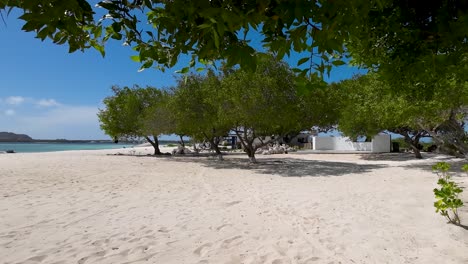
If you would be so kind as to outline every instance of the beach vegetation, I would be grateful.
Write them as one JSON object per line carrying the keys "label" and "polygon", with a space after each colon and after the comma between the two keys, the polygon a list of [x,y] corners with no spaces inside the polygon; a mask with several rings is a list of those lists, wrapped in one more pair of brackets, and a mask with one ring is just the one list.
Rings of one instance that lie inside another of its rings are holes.
{"label": "beach vegetation", "polygon": [[168,97],[167,92],[151,87],[142,88],[138,86],[130,87],[124,87],[112,86],[113,96],[106,97],[103,102],[106,108],[99,110],[98,116],[101,128],[106,134],[113,138],[145,138],[154,148],[154,154],[158,155],[162,154],[159,148],[158,135],[169,133],[173,130],[173,123],[171,119],[171,115],[166,104]]}
{"label": "beach vegetation", "polygon": [[[436,172],[439,178],[437,184],[441,187],[433,190],[436,200],[434,203],[434,207],[436,208],[436,213],[439,213],[447,219],[449,223],[457,225],[461,225],[460,218],[458,213],[458,209],[463,206],[463,201],[459,198],[463,190],[458,184],[453,181],[449,171],[451,167],[449,163],[443,162],[438,162],[437,164],[433,165],[432,169]],[[463,166],[463,170],[468,173],[468,164]]]}
{"label": "beach vegetation", "polygon": [[259,62],[255,71],[248,71],[241,69],[236,70],[224,77],[221,87],[221,93],[225,95],[223,100],[218,102],[222,108],[220,119],[227,123],[231,124],[231,129],[236,135],[242,147],[248,156],[251,162],[256,162],[255,155],[256,150],[270,142],[275,141],[292,132],[301,130],[300,123],[299,99],[294,78],[294,74],[286,63],[277,59],[272,56],[264,56]]}
{"label": "beach vegetation", "polygon": [[231,124],[220,118],[220,113],[223,109],[221,102],[223,95],[220,89],[221,83],[221,76],[217,75],[213,70],[209,70],[206,75],[190,74],[183,78],[179,78],[176,86],[172,88],[170,104],[170,110],[174,116],[175,132],[190,136],[192,139],[203,142],[204,141],[208,142],[220,159],[222,159],[222,154],[219,148],[219,144],[222,139],[229,132]]}
{"label": "beach vegetation", "polygon": [[[349,80],[345,80],[340,83],[346,101],[339,119],[338,126],[339,130],[352,138],[364,136],[370,138],[380,132],[390,132],[401,135],[414,153],[416,158],[422,158],[421,151],[421,139],[431,137],[440,150],[448,149],[452,150],[451,154],[462,156],[468,155],[468,146],[464,141],[466,134],[464,130],[464,121],[468,115],[466,108],[468,101],[468,91],[466,82],[456,83],[451,80],[439,80],[440,86],[434,87],[434,96],[424,97],[417,94],[411,94],[395,92],[391,84],[378,73],[368,73],[367,75],[357,76]],[[400,81],[397,85],[403,85]]]}

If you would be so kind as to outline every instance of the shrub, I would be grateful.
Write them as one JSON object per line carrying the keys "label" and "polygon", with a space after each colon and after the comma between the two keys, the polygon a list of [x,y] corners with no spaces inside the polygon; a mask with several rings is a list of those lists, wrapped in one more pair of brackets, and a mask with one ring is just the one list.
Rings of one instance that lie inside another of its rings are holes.
{"label": "shrub", "polygon": [[[451,223],[456,225],[460,225],[460,219],[458,213],[458,208],[462,207],[463,203],[461,199],[459,199],[459,195],[463,190],[453,181],[451,181],[451,176],[449,172],[451,165],[445,162],[439,162],[431,168],[438,174],[439,179],[437,183],[440,187],[440,189],[435,188],[434,193],[436,198],[436,202],[434,202],[434,206],[436,209],[436,213],[439,213],[447,219]],[[468,173],[468,163],[461,168]]]}

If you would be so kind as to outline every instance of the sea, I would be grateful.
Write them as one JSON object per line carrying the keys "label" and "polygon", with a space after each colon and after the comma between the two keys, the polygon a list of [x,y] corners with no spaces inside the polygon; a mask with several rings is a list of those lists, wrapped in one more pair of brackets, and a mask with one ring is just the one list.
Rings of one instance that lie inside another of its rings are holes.
{"label": "sea", "polygon": [[32,143],[20,142],[6,143],[0,142],[0,152],[3,151],[12,150],[17,153],[36,152],[52,152],[57,151],[80,150],[93,150],[108,149],[112,149],[127,148],[132,147],[135,145],[121,143],[117,144],[113,143],[50,143],[36,142]]}

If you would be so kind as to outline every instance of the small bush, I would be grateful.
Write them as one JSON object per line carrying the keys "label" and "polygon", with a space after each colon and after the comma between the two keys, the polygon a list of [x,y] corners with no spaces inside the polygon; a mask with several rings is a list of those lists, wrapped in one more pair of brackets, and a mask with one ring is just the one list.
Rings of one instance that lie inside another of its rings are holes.
{"label": "small bush", "polygon": [[[440,189],[436,188],[433,190],[436,198],[436,202],[434,202],[434,206],[436,209],[436,213],[439,213],[446,218],[449,222],[453,224],[460,225],[460,219],[458,213],[458,208],[462,207],[463,203],[461,199],[459,199],[459,194],[463,191],[455,182],[451,181],[451,176],[449,172],[451,165],[445,162],[439,162],[431,168],[438,174],[439,179],[437,183],[440,187]],[[461,168],[468,173],[468,163]]]}
{"label": "small bush", "polygon": [[468,164],[466,164],[462,166],[462,170],[468,175]]}
{"label": "small bush", "polygon": [[175,147],[179,145],[176,144],[170,143],[165,146],[169,147]]}

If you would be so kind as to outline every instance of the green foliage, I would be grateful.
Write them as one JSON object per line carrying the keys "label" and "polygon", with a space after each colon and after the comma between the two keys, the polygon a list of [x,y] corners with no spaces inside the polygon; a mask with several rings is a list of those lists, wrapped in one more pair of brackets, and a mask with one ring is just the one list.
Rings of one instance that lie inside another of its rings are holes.
{"label": "green foliage", "polygon": [[[137,54],[131,58],[141,63],[142,70],[154,66],[162,70],[176,65],[180,54],[192,56],[191,62],[179,72],[188,73],[191,68],[217,60],[225,60],[227,67],[238,65],[245,69],[254,70],[264,54],[257,52],[251,39],[254,35],[267,50],[280,59],[293,53],[301,54],[295,69],[298,83],[306,84],[307,74],[315,71],[321,74],[329,73],[332,67],[342,65],[351,58],[353,63],[373,71],[377,69],[386,80],[394,84],[391,89],[415,98],[435,98],[445,103],[450,102],[439,97],[441,90],[456,96],[455,86],[463,87],[468,79],[468,44],[466,40],[468,24],[468,4],[461,0],[450,0],[433,1],[423,4],[416,1],[360,0],[311,1],[307,0],[235,0],[207,0],[189,1],[143,0],[135,1],[119,0],[94,2],[83,0],[57,1],[41,0],[35,1],[17,0],[0,0],[0,12],[7,14],[15,7],[24,12],[19,18],[25,22],[23,30],[36,32],[37,37],[41,39],[49,38],[58,44],[68,44],[71,52],[93,47],[103,54],[106,42],[112,38],[134,49]],[[456,100],[466,103],[463,97]]]}
{"label": "green foliage", "polygon": [[298,108],[298,95],[295,88],[294,75],[286,64],[271,57],[265,58],[260,61],[256,71],[252,72],[242,70],[238,70],[224,78],[222,85],[222,94],[226,94],[222,114],[223,118],[235,126],[240,127],[253,128],[259,136],[265,136],[275,134],[282,134],[299,129],[297,120],[300,118],[297,114]]}
{"label": "green foliage", "polygon": [[101,128],[105,133],[113,138],[128,137],[137,137],[141,135],[137,129],[138,125],[138,121],[137,117],[141,115],[142,110],[139,106],[134,90],[127,87],[122,88],[115,86],[111,88],[114,92],[114,96],[106,97],[103,102],[105,106],[105,109],[100,109],[98,115],[99,120],[101,124]]}
{"label": "green foliage", "polygon": [[227,134],[231,128],[231,124],[224,122],[220,117],[220,112],[222,109],[220,105],[223,95],[220,90],[221,82],[221,77],[216,75],[213,71],[209,70],[205,76],[192,74],[178,80],[177,86],[173,88],[170,103],[170,110],[174,117],[175,127],[175,132],[178,134],[188,135],[194,139],[202,141],[207,140],[215,144],[216,139]]}
{"label": "green foliage", "polygon": [[307,88],[304,90],[298,89],[299,105],[296,115],[298,115],[298,122],[300,129],[298,130],[309,130],[313,127],[317,127],[322,131],[332,130],[338,122],[343,108],[345,105],[346,91],[343,90],[341,86],[334,84],[328,84],[314,74],[307,82]]}
{"label": "green foliage", "polygon": [[392,142],[395,142],[399,144],[400,149],[404,148],[405,149],[409,149],[410,147],[410,145],[402,138],[392,138]]}
{"label": "green foliage", "polygon": [[463,171],[468,174],[468,164],[466,164],[462,166],[462,171]]}
{"label": "green foliage", "polygon": [[[396,142],[399,144],[400,148],[404,148],[409,149],[411,148],[410,144],[402,138],[392,138],[392,142]],[[422,150],[426,150],[434,144],[433,142],[419,142],[420,148]]]}
{"label": "green foliage", "polygon": [[384,130],[392,130],[404,127],[417,128],[416,119],[420,114],[423,107],[418,107],[417,102],[411,102],[402,96],[398,97],[389,92],[391,89],[389,84],[381,79],[379,75],[375,73],[371,73],[363,76],[357,76],[350,80],[343,81],[339,84],[346,95],[343,110],[338,124],[340,131],[352,138],[356,138],[360,136],[373,136]]}
{"label": "green foliage", "polygon": [[32,1],[18,0],[0,0],[0,11],[4,9],[8,15],[13,8],[23,9],[23,13],[19,18],[26,22],[21,29],[27,32],[36,32],[36,37],[42,40],[48,38],[57,44],[63,44],[67,43],[69,46],[69,52],[73,52],[77,50],[82,50],[94,46],[103,53],[102,46],[98,44],[98,40],[101,36],[102,31],[97,27],[93,27],[95,23],[93,15],[94,13],[90,4],[84,0],[57,1],[43,0]]}
{"label": "green foliage", "polygon": [[[406,143],[410,145],[417,157],[421,157],[418,153],[419,140],[423,137],[433,136],[435,144],[440,145],[450,141],[459,142],[464,135],[460,135],[462,120],[467,117],[466,108],[468,101],[468,83],[457,83],[446,80],[439,80],[438,83],[445,85],[434,88],[433,93],[436,97],[425,98],[405,93],[394,93],[395,89],[403,89],[394,86],[411,85],[408,83],[396,82],[396,84],[383,77],[381,71],[361,76],[357,76],[350,80],[345,80],[338,84],[345,95],[343,100],[344,104],[338,125],[340,131],[352,138],[356,138],[360,136],[372,136],[382,131],[386,130],[403,136]],[[464,146],[456,146],[462,148]]]}
{"label": "green foliage", "polygon": [[[437,183],[440,187],[440,189],[435,188],[434,191],[436,202],[434,202],[434,206],[436,209],[436,213],[439,213],[447,219],[451,223],[458,225],[460,225],[460,219],[458,213],[458,208],[462,207],[463,203],[459,196],[462,191],[463,191],[455,182],[451,181],[451,176],[449,172],[451,165],[445,162],[438,162],[437,164],[433,165],[432,169],[436,172],[439,177],[439,179]],[[463,166],[463,170],[468,169],[468,164]]]}
{"label": "green foliage", "polygon": [[172,125],[171,116],[168,111],[166,105],[167,97],[167,93],[158,89],[150,87],[144,88],[136,86],[132,88],[126,87],[122,88],[115,86],[112,89],[115,94],[104,99],[105,109],[100,109],[98,116],[101,124],[101,128],[105,133],[114,138],[127,137],[147,137],[151,135],[157,136],[161,134],[170,133],[172,129]]}
{"label": "green foliage", "polygon": [[[224,78],[221,87],[224,98],[221,102],[222,111],[220,117],[225,122],[232,125],[232,129],[237,132],[242,144],[250,158],[254,160],[254,153],[257,147],[261,146],[261,138],[271,136],[280,136],[301,130],[301,116],[299,110],[299,96],[297,92],[294,80],[294,74],[284,62],[280,61],[273,57],[262,57],[255,72],[240,70],[235,71]],[[254,145],[254,140],[258,141]]]}
{"label": "green foliage", "polygon": [[371,3],[369,12],[359,18],[354,23],[356,27],[351,34],[351,43],[347,46],[356,63],[379,69],[383,76],[397,85],[392,87],[395,91],[402,92],[422,98],[435,97],[436,90],[442,88],[447,79],[466,82],[466,65],[468,45],[465,40],[468,21],[468,6],[465,1],[433,1],[422,4],[412,1],[388,1],[381,1],[381,8],[375,8]]}

